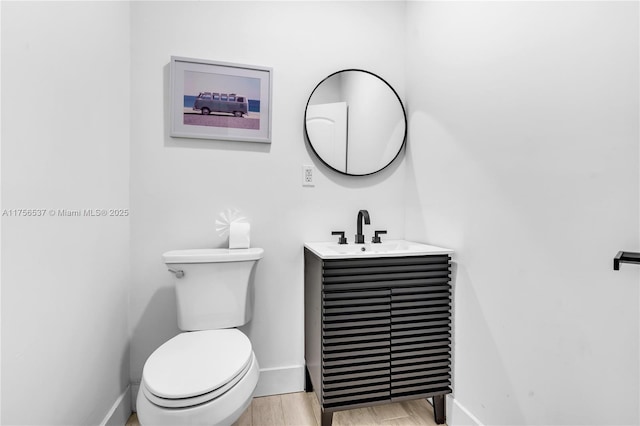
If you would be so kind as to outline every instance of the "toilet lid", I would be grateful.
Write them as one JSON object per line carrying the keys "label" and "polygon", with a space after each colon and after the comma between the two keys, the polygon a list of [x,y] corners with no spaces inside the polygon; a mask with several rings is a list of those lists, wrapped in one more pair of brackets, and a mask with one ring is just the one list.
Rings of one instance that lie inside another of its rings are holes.
{"label": "toilet lid", "polygon": [[225,385],[245,369],[251,361],[252,349],[250,341],[243,333],[236,329],[223,329],[188,332],[180,334],[171,339],[158,348],[146,361],[143,371],[143,379],[148,390],[158,397],[171,399],[188,398],[208,393]]}

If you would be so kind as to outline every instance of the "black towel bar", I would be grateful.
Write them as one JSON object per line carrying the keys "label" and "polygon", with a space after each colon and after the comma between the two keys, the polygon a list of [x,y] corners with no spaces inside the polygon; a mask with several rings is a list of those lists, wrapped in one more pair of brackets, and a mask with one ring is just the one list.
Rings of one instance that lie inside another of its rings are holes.
{"label": "black towel bar", "polygon": [[614,259],[613,268],[615,270],[619,270],[620,266],[620,263],[629,263],[640,264],[640,253],[635,252],[631,252],[619,251]]}

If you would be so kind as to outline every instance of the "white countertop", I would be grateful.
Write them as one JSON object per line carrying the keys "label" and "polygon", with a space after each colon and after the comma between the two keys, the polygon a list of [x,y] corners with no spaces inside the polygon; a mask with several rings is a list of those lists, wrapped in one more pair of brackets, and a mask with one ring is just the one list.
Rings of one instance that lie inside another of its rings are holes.
{"label": "white countertop", "polygon": [[351,243],[342,245],[335,242],[306,242],[304,246],[322,259],[338,259],[372,257],[392,257],[451,254],[454,250],[405,240],[388,240],[378,244],[370,243],[359,244]]}

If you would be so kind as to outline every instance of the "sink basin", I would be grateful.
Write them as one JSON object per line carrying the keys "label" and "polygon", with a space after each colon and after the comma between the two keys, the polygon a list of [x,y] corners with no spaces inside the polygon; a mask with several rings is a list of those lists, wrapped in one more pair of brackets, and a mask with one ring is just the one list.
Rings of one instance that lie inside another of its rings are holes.
{"label": "sink basin", "polygon": [[309,242],[304,244],[304,246],[322,259],[337,259],[359,257],[388,257],[451,254],[453,250],[420,243],[403,240],[391,240],[376,244],[372,243],[358,244],[351,243],[342,245],[335,242]]}

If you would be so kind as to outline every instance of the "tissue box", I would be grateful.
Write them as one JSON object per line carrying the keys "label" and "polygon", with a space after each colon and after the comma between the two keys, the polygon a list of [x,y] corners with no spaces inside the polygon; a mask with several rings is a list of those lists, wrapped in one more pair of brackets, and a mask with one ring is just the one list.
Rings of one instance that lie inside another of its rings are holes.
{"label": "tissue box", "polygon": [[250,223],[231,223],[229,229],[229,248],[233,249],[250,248]]}

